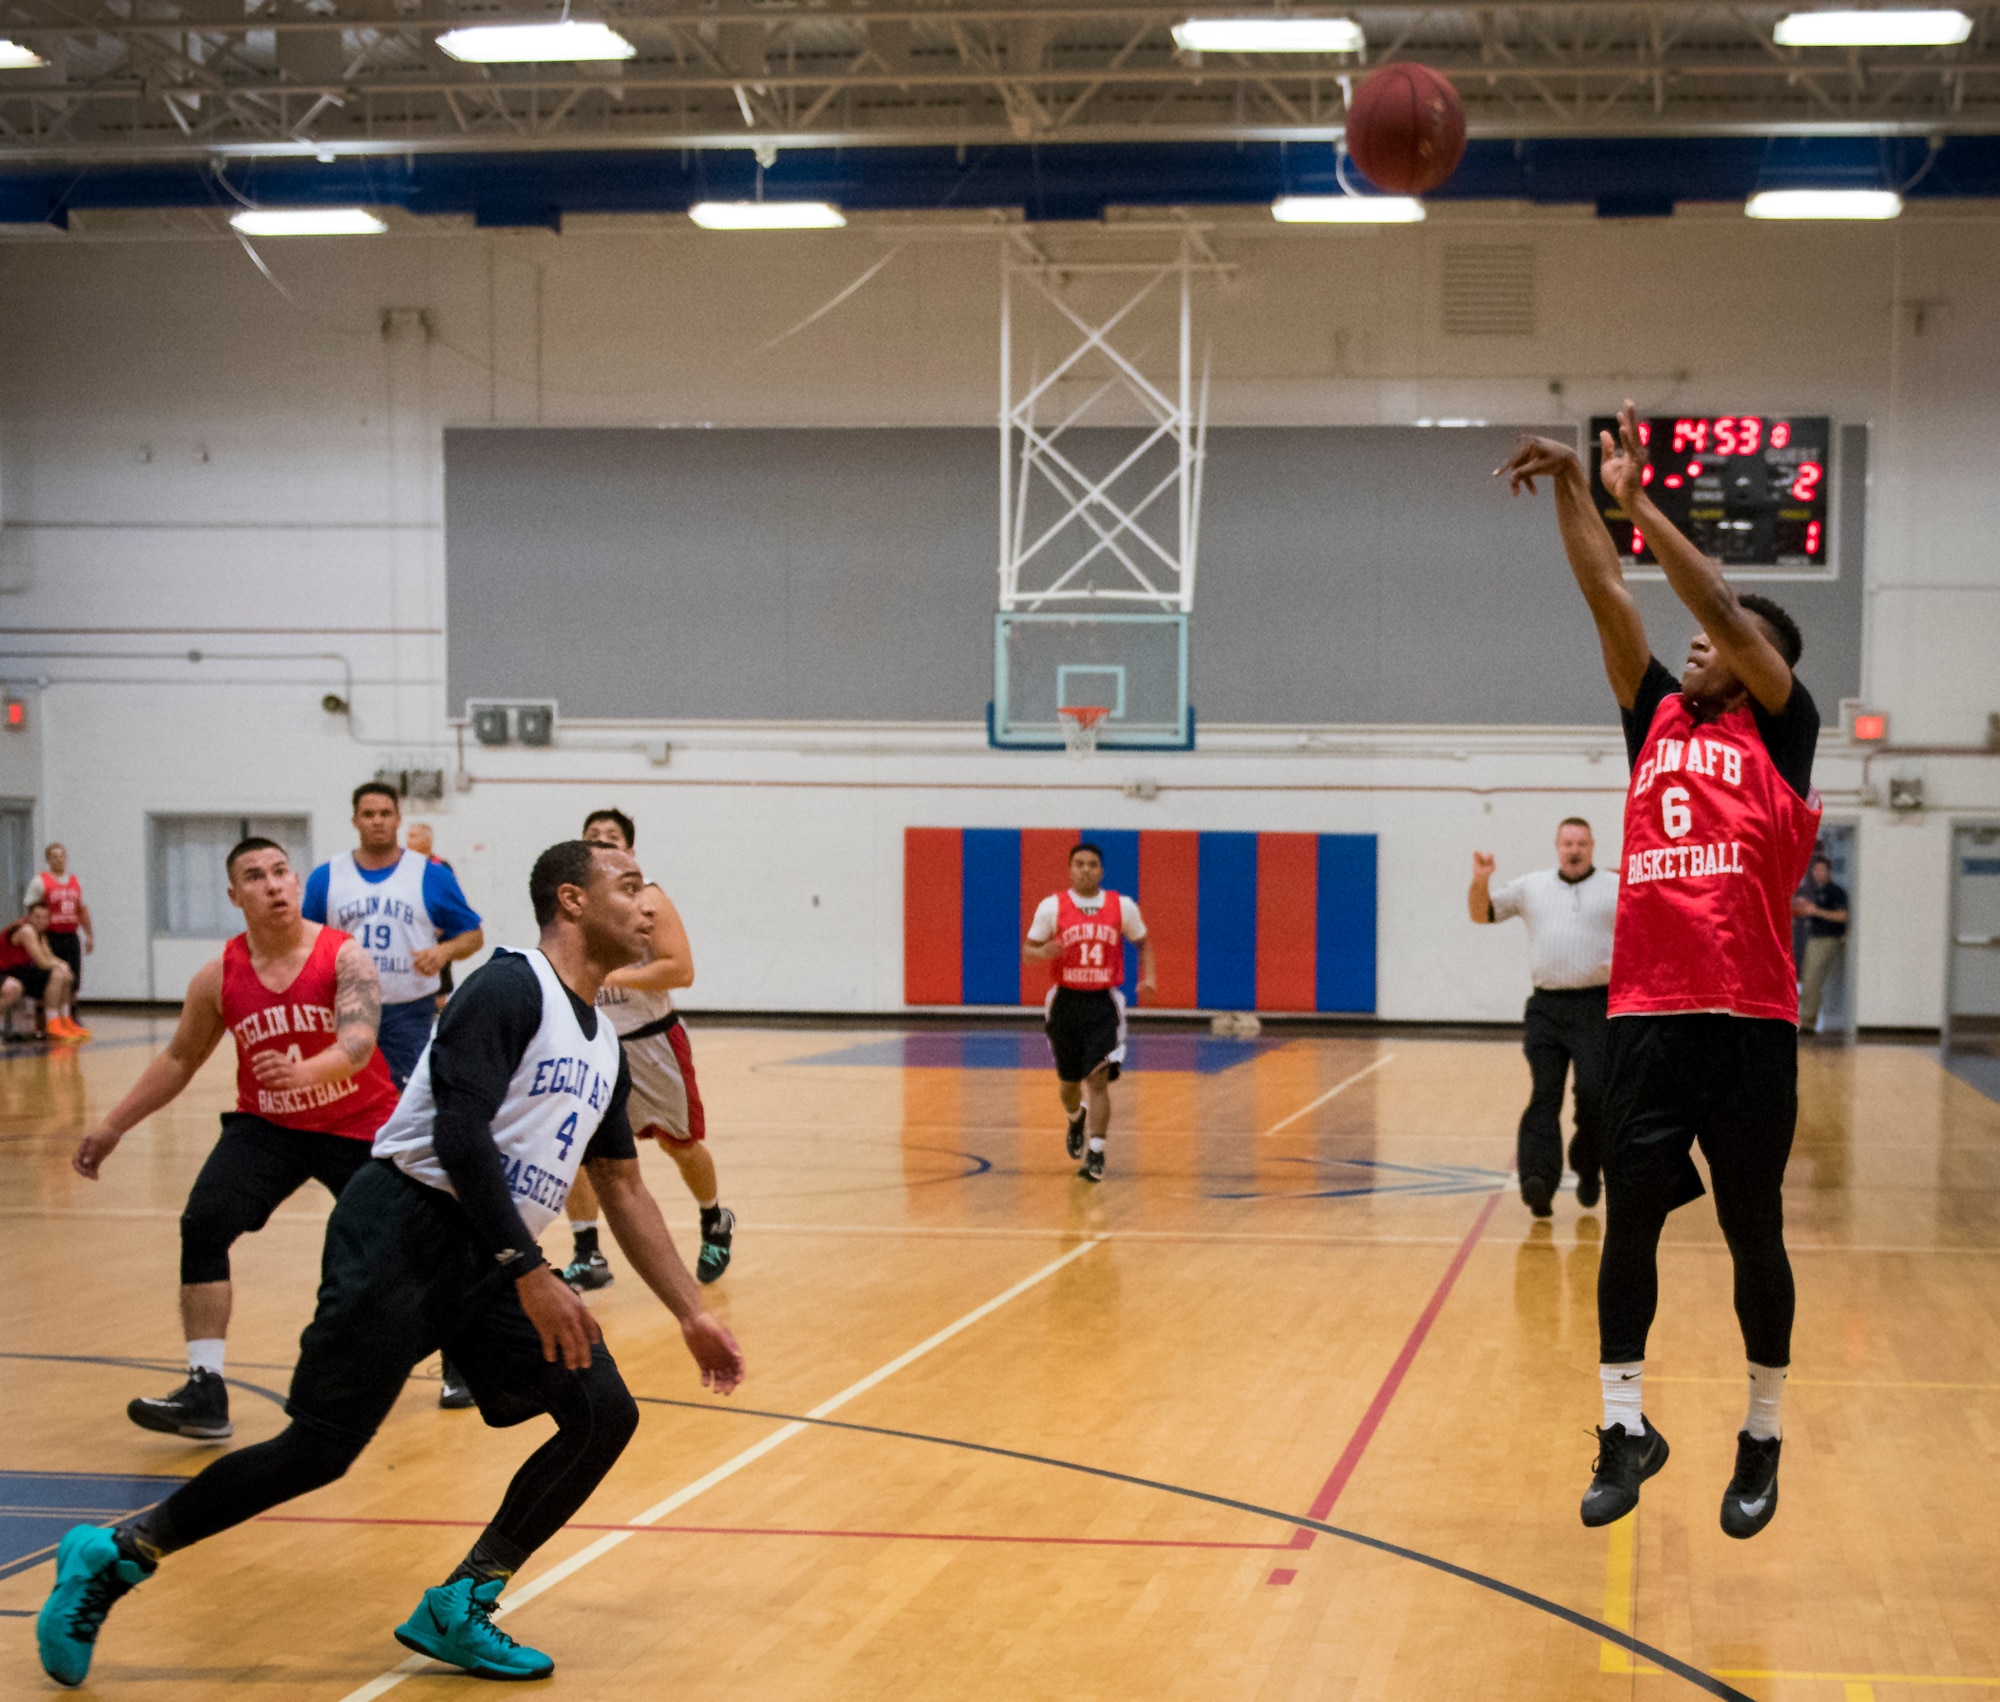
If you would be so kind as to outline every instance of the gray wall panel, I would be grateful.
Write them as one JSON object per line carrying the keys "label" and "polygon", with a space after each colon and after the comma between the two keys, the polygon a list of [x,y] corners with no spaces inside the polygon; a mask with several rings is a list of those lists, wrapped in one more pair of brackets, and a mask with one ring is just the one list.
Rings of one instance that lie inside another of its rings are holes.
{"label": "gray wall panel", "polygon": [[[978,720],[990,695],[997,485],[995,434],[983,429],[728,430],[456,429],[446,432],[449,698],[456,714],[467,697],[553,697],[579,717]],[[1511,430],[1388,427],[1213,429],[1192,646],[1192,700],[1205,723],[1606,723],[1613,719],[1592,626],[1563,561],[1547,494],[1511,500],[1489,474],[1513,441]],[[1864,429],[1843,434],[1839,580],[1763,586],[1798,616],[1809,646],[1802,674],[1831,719],[1836,699],[1859,691]],[[1662,582],[1634,582],[1657,651],[1676,666],[1692,624]],[[1106,464],[1135,439],[1109,431],[1077,446],[1090,465]]]}

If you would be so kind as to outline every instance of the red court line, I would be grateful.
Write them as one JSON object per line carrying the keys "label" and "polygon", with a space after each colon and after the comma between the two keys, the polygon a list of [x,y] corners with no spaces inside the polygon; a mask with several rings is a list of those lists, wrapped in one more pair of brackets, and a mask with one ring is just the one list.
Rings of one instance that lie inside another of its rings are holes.
{"label": "red court line", "polygon": [[[1319,1520],[1327,1519],[1363,1456],[1475,1246],[1499,1204],[1499,1193],[1490,1196],[1456,1251],[1440,1281],[1331,1472],[1309,1508],[1307,1516]],[[1289,1547],[1309,1550],[1318,1533],[1302,1528],[1295,1532]],[[1275,1584],[1291,1582],[1295,1573],[1275,1571],[1267,1581]]]}
{"label": "red court line", "polygon": [[[883,1531],[834,1529],[665,1525],[637,1526],[627,1524],[572,1521],[563,1528],[574,1531],[629,1532],[636,1534],[682,1534],[932,1541],[943,1542],[1168,1549],[1277,1551],[1293,1545],[1276,1543],[1183,1539],[1100,1538],[978,1533]],[[459,1519],[320,1516],[265,1513],[261,1521],[311,1524],[484,1529],[487,1519]]]}

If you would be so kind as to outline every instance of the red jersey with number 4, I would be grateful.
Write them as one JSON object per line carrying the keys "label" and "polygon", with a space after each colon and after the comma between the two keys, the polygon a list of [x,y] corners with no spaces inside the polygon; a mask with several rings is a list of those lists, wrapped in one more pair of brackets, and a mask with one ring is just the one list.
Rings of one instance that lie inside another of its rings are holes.
{"label": "red jersey with number 4", "polygon": [[81,907],[80,881],[75,875],[60,877],[44,870],[38,877],[42,891],[50,910],[49,933],[69,933],[79,931]]}
{"label": "red jersey with number 4", "polygon": [[1772,761],[1747,703],[1708,723],[1697,723],[1683,695],[1673,692],[1658,707],[1633,771],[1624,817],[1624,866],[1615,927],[1608,1011],[1613,1015],[1719,1012],[1745,1017],[1798,1021],[1798,987],[1792,949],[1791,898],[1809,862],[1822,814],[1817,792],[1802,800]]}
{"label": "red jersey with number 4", "polygon": [[351,935],[323,925],[306,962],[290,986],[277,993],[268,989],[254,971],[245,934],[227,941],[223,955],[222,1011],[225,1023],[236,1042],[238,1059],[238,1110],[284,1127],[370,1141],[396,1107],[398,1097],[380,1051],[373,1052],[361,1070],[339,1082],[298,1089],[276,1090],[259,1083],[252,1062],[259,1053],[276,1052],[303,1061],[335,1044],[336,957]]}
{"label": "red jersey with number 4", "polygon": [[1059,894],[1057,904],[1057,936],[1063,948],[1061,957],[1052,964],[1052,978],[1057,985],[1080,990],[1103,990],[1122,984],[1124,969],[1121,900],[1116,892],[1104,889],[1101,907],[1092,913],[1081,909],[1068,889]]}

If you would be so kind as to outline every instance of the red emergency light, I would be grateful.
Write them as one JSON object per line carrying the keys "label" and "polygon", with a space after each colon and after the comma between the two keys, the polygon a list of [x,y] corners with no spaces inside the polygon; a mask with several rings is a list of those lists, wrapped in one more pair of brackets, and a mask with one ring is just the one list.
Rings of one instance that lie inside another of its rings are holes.
{"label": "red emergency light", "polygon": [[1856,714],[1853,721],[1852,737],[1855,742],[1880,743],[1887,738],[1887,718],[1885,713],[1866,712]]}
{"label": "red emergency light", "polygon": [[26,702],[18,698],[8,697],[0,705],[0,718],[4,718],[5,727],[10,731],[24,731],[27,724]]}

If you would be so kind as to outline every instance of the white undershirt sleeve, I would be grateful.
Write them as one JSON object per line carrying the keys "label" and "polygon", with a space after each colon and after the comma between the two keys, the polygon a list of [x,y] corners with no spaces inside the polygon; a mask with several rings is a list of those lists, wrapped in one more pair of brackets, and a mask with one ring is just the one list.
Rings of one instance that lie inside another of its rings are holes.
{"label": "white undershirt sleeve", "polygon": [[1125,939],[1136,943],[1146,937],[1147,929],[1136,903],[1121,894],[1121,933]]}
{"label": "white undershirt sleeve", "polygon": [[1054,936],[1057,930],[1058,895],[1050,895],[1042,900],[1036,909],[1027,934],[1028,941],[1037,944],[1045,942]]}

